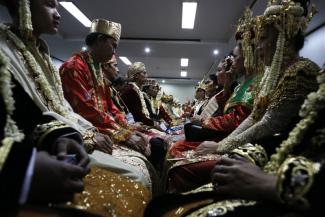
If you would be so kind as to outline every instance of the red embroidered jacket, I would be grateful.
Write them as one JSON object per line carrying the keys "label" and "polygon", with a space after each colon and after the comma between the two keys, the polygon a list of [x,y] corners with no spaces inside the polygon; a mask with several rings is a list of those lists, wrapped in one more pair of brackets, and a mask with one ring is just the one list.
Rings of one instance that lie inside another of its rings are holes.
{"label": "red embroidered jacket", "polygon": [[[117,108],[111,98],[110,88],[108,82],[99,74],[103,72],[99,70],[94,71],[91,65],[91,58],[87,52],[82,52],[73,56],[60,67],[60,73],[65,97],[71,105],[75,112],[81,115],[95,126],[101,132],[117,138],[122,141],[126,138],[128,133],[123,129],[127,124],[124,114]],[[120,138],[122,130],[125,138]]]}

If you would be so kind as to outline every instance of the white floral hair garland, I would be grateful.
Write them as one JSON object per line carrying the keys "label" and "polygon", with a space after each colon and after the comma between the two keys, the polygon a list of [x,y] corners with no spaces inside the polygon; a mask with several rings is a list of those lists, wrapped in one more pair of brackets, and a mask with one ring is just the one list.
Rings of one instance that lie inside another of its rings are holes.
{"label": "white floral hair garland", "polygon": [[8,59],[0,52],[0,68],[1,73],[0,76],[0,88],[1,94],[5,103],[7,113],[5,131],[5,137],[10,137],[14,138],[15,141],[19,142],[23,140],[24,136],[24,135],[18,128],[14,120],[12,120],[11,116],[12,116],[15,109],[14,103],[15,103],[13,96],[12,90],[11,75],[9,71],[8,70]]}
{"label": "white floral hair garland", "polygon": [[11,75],[8,69],[8,59],[0,52],[0,94],[2,95],[6,109],[7,114],[6,119],[6,123],[4,131],[4,138],[1,142],[2,144],[0,147],[0,171],[1,171],[7,158],[14,143],[15,142],[20,142],[24,139],[24,135],[18,128],[15,122],[11,117],[13,114],[15,108],[14,105],[15,102],[13,97],[11,79]]}
{"label": "white floral hair garland", "polygon": [[32,18],[30,7],[30,0],[19,0],[19,9],[18,7],[19,13],[19,29],[23,37],[27,38],[28,39],[32,38],[33,31]]}

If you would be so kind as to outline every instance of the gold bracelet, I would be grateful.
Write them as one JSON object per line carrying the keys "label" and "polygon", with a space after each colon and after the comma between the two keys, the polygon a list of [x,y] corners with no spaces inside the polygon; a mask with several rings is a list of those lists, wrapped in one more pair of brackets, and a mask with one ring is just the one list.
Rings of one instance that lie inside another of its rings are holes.
{"label": "gold bracelet", "polygon": [[236,154],[240,156],[245,158],[254,164],[260,167],[264,167],[268,161],[268,157],[265,150],[262,146],[256,144],[256,145],[250,144],[252,143],[248,143],[244,145],[237,148],[230,152],[230,154]]}
{"label": "gold bracelet", "polygon": [[95,150],[96,138],[95,140],[96,132],[89,130],[83,135],[84,147],[86,151],[86,152],[90,154],[91,153]]}

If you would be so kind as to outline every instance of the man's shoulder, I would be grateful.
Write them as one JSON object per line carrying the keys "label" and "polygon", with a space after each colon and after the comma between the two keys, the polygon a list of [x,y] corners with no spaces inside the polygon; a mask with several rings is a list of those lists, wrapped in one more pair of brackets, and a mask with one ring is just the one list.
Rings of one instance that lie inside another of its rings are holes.
{"label": "man's shoulder", "polygon": [[84,70],[88,69],[88,65],[87,64],[82,57],[83,56],[79,53],[78,53],[76,54],[75,54],[66,61],[63,64],[60,68],[60,71],[71,71],[80,70]]}
{"label": "man's shoulder", "polygon": [[132,84],[129,84],[125,85],[125,86],[122,91],[123,96],[124,94],[128,94],[133,92],[137,92],[136,91],[133,85]]}

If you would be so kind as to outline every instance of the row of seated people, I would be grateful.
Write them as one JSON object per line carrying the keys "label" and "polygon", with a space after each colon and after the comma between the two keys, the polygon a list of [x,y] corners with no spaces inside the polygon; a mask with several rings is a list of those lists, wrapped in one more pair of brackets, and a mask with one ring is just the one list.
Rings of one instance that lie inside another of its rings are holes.
{"label": "row of seated people", "polygon": [[316,216],[323,211],[320,199],[324,191],[321,186],[324,179],[324,124],[322,120],[324,115],[324,74],[315,63],[299,56],[299,51],[303,46],[303,33],[314,12],[308,13],[309,1],[292,0],[294,1],[270,1],[263,15],[254,18],[249,10],[245,13],[245,17],[240,22],[236,36],[237,44],[234,50],[233,73],[240,69],[245,76],[225,104],[222,115],[200,118],[185,126],[185,140],[174,143],[169,150],[167,157],[169,162],[166,184],[168,193],[153,199],[146,210],[145,216],[225,216],[229,217],[240,216]]}
{"label": "row of seated people", "polygon": [[[274,184],[275,178],[269,177],[241,157],[246,157],[262,168],[266,163],[266,155],[271,155],[299,120],[299,109],[309,93],[317,90],[318,66],[309,60],[299,57],[298,53],[303,45],[302,33],[309,17],[304,1],[285,3],[276,3],[276,8],[293,9],[282,12],[269,7],[264,16],[254,17],[248,12],[238,25],[237,42],[231,56],[220,62],[216,74],[211,76],[209,81],[202,81],[197,88],[196,101],[194,107],[180,112],[180,105],[174,106],[172,97],[164,95],[158,97],[159,86],[155,81],[148,79],[145,65],[140,62],[132,63],[127,72],[127,82],[117,91],[112,85],[118,89],[118,72],[115,54],[121,34],[121,24],[101,19],[94,20],[86,39],[88,50],[75,54],[63,64],[58,72],[51,62],[48,47],[39,36],[43,34],[55,34],[60,17],[57,11],[58,3],[49,6],[44,2],[33,0],[2,0],[1,3],[7,7],[13,19],[13,25],[1,24],[1,130],[2,147],[0,155],[1,188],[2,195],[11,199],[1,205],[44,204],[56,204],[51,212],[69,212],[68,208],[78,208],[105,216],[141,216],[151,198],[163,192],[173,193],[195,190],[187,197],[177,194],[164,195],[153,200],[145,215],[156,216],[168,211],[171,216],[187,215],[190,209],[195,217],[199,215],[193,208],[205,207],[197,212],[206,217],[212,206],[217,212],[219,204],[209,201],[219,194],[235,189],[237,174],[229,173],[227,166],[238,165],[251,168],[253,175],[267,176],[266,183]],[[267,167],[273,173],[293,151],[279,148]],[[193,202],[198,191],[200,199],[186,208],[160,206],[162,200],[172,200],[185,199]],[[184,124],[182,135],[170,136],[165,128]],[[308,170],[312,163],[299,159],[288,163],[308,165],[307,178],[311,179],[316,173]],[[282,188],[288,187],[288,180],[283,173],[288,173],[287,167],[281,172]],[[213,174],[214,189],[210,185],[194,190],[195,188],[209,183],[211,170]],[[260,143],[266,150],[266,154],[259,145],[254,148],[246,143]],[[317,122],[307,124],[304,129],[308,130],[310,126],[319,127]],[[257,200],[253,193],[251,198],[244,195],[242,199]],[[45,14],[46,19],[41,22],[36,17]],[[229,197],[241,198],[238,191]],[[284,26],[279,28],[275,23],[282,21]],[[287,22],[284,17],[289,17],[296,22]],[[220,158],[225,154],[235,159]],[[281,147],[292,141],[289,136],[288,142],[281,143]],[[311,112],[315,121],[318,112]],[[247,203],[235,201],[240,206]],[[264,187],[256,184],[256,189]],[[298,154],[305,153],[297,149]]]}
{"label": "row of seated people", "polygon": [[[44,167],[40,168],[40,176],[43,180],[33,179],[34,188],[38,183],[48,190],[38,189],[38,193],[48,194],[48,199],[36,194],[37,203],[61,202],[70,199],[72,194],[85,188],[81,195],[77,195],[72,206],[109,215],[108,205],[113,212],[134,212],[134,215],[141,215],[148,200],[159,191],[159,173],[164,160],[167,146],[165,133],[154,128],[160,129],[157,121],[159,117],[153,118],[146,107],[147,97],[140,89],[146,80],[146,72],[144,64],[139,62],[133,64],[128,71],[128,85],[121,97],[111,85],[115,81],[118,72],[114,55],[121,33],[121,24],[99,19],[94,20],[85,41],[88,46],[88,51],[76,54],[64,63],[59,73],[51,61],[48,45],[39,37],[43,34],[53,34],[57,32],[60,19],[57,9],[59,3],[55,0],[49,7],[45,2],[31,1],[5,1],[0,1],[8,10],[14,22],[10,24],[1,24],[1,52],[3,63],[3,87],[9,95],[2,94],[5,110],[3,118],[5,129],[1,140],[6,141],[10,138],[17,143],[28,144],[29,149],[23,162],[12,162],[21,168],[22,176],[16,184],[17,194],[12,194],[13,200],[8,200],[8,204],[18,203],[19,193],[25,192],[24,204],[27,200],[26,194],[33,189],[30,183],[32,177],[37,177],[38,166],[44,163]],[[12,144],[4,145],[2,160],[4,165],[2,190],[5,195],[10,194],[10,188],[5,187],[13,178],[11,159],[18,156]],[[46,176],[42,170],[47,168],[46,160],[54,158],[68,170],[76,169],[76,164],[83,173],[71,174],[73,183],[62,178],[68,177],[68,171],[60,177]],[[164,117],[169,127],[176,120],[172,113],[164,112]],[[170,109],[170,100],[166,97],[165,103],[160,107],[161,115],[165,109]],[[43,183],[49,179],[61,185],[56,190],[51,183]],[[37,17],[45,13],[47,19],[40,23]],[[119,195],[117,202],[112,199],[112,192]],[[24,177],[28,164],[30,166],[29,176]],[[104,186],[116,186],[107,189]],[[17,150],[19,154],[25,151]],[[68,162],[73,165],[62,164]],[[131,204],[128,200],[134,200]],[[51,11],[46,10],[50,7]]]}
{"label": "row of seated people", "polygon": [[[159,166],[163,164],[167,146],[165,133],[155,129],[154,123],[141,107],[145,105],[140,87],[143,63],[134,64],[129,71],[130,86],[127,98],[138,97],[139,101],[125,109],[131,109],[138,106],[145,116],[140,116],[132,109],[135,121],[128,121],[129,117],[115,105],[114,100],[118,100],[124,106],[122,98],[112,97],[115,90],[110,86],[116,75],[113,55],[117,47],[121,33],[121,24],[99,19],[94,20],[85,41],[88,46],[88,51],[76,54],[64,63],[58,72],[51,60],[48,45],[39,37],[44,34],[57,34],[60,18],[57,1],[48,2],[35,0],[27,1],[16,0],[12,1],[0,1],[8,10],[13,19],[13,24],[1,24],[0,34],[1,62],[1,168],[1,194],[8,199],[0,206],[30,204],[54,204],[60,208],[78,208],[106,216],[123,216],[126,212],[131,216],[141,216],[147,203],[159,190]],[[39,16],[45,17],[39,21]]]}

